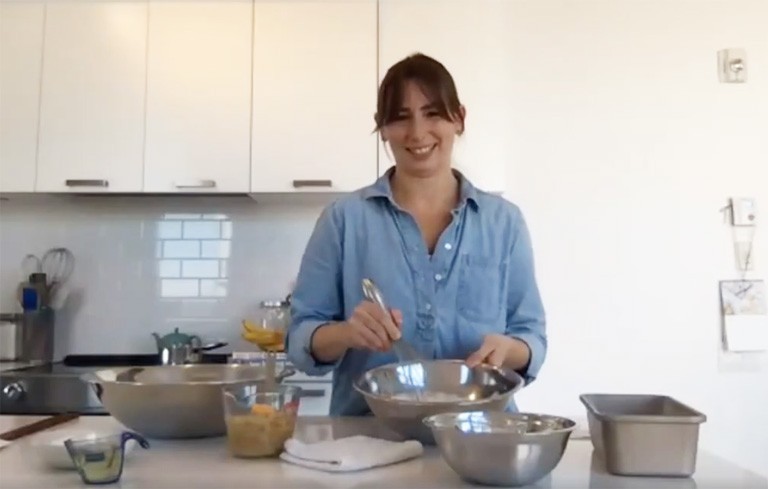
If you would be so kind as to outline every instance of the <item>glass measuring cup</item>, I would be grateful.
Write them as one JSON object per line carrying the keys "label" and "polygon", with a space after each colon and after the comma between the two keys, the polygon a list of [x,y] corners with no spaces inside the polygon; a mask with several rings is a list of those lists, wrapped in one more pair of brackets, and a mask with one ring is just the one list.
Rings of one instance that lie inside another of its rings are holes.
{"label": "glass measuring cup", "polygon": [[118,481],[122,474],[125,452],[124,448],[127,441],[133,439],[137,441],[142,448],[149,449],[149,443],[145,438],[134,432],[126,431],[121,433],[93,439],[67,439],[64,444],[84,483],[89,484],[106,484]]}

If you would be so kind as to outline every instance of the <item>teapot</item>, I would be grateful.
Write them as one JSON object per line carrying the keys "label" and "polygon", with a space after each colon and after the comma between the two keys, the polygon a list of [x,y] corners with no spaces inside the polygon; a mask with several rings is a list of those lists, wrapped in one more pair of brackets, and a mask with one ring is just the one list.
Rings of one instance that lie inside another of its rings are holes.
{"label": "teapot", "polygon": [[196,346],[200,346],[200,338],[196,335],[190,335],[179,332],[178,326],[173,332],[161,337],[156,333],[152,333],[152,335],[156,341],[158,351],[160,351],[164,348],[169,348],[175,346],[181,346],[185,345]]}
{"label": "teapot", "polygon": [[224,342],[218,342],[202,346],[200,337],[196,335],[189,335],[179,332],[179,328],[175,328],[174,332],[161,337],[156,333],[152,333],[156,341],[158,353],[160,357],[161,364],[166,365],[175,365],[193,363],[198,363],[201,359],[201,352],[208,351],[228,345]]}

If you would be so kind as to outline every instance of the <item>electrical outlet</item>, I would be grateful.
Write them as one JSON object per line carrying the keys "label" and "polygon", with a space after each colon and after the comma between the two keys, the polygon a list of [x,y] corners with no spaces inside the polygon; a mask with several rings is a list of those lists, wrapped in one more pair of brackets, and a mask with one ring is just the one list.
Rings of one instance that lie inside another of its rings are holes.
{"label": "electrical outlet", "polygon": [[757,212],[756,208],[755,199],[751,198],[731,198],[732,221],[732,225],[737,226],[754,226],[756,223],[756,216]]}

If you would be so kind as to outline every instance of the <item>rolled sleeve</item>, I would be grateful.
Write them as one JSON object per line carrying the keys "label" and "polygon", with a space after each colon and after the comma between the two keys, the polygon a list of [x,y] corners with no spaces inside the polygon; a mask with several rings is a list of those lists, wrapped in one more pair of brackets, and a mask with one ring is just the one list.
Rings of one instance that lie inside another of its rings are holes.
{"label": "rolled sleeve", "polygon": [[343,319],[343,303],[341,287],[341,227],[333,206],[329,206],[321,214],[310,237],[302,259],[295,287],[291,297],[291,322],[286,335],[286,350],[288,360],[299,370],[309,375],[318,376],[324,375],[334,369],[338,362],[330,363],[318,362],[311,351],[312,337],[316,330],[323,325]]}
{"label": "rolled sleeve", "polygon": [[291,339],[288,340],[287,355],[292,364],[300,371],[311,376],[322,376],[333,370],[339,362],[329,363],[323,363],[318,361],[311,352],[311,348],[312,338],[316,330],[330,321],[324,320],[306,320],[297,325],[287,336]]}
{"label": "rolled sleeve", "polygon": [[508,274],[508,294],[506,332],[508,336],[518,339],[526,343],[530,351],[530,358],[528,364],[519,371],[528,385],[536,379],[544,363],[547,353],[547,339],[545,313],[538,286],[536,282],[533,252],[530,235],[522,214],[518,214],[516,225],[516,236],[513,242],[510,254]]}

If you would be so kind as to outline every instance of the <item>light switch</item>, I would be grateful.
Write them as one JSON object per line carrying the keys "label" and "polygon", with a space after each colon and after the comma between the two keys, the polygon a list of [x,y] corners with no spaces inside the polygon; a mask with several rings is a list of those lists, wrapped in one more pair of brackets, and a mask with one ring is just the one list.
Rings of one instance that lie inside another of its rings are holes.
{"label": "light switch", "polygon": [[737,48],[718,50],[718,61],[719,81],[725,83],[745,83],[747,80],[747,67],[746,50]]}
{"label": "light switch", "polygon": [[733,226],[754,226],[756,223],[756,214],[757,212],[754,198],[732,198],[731,201]]}

